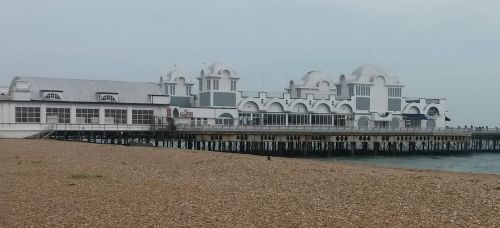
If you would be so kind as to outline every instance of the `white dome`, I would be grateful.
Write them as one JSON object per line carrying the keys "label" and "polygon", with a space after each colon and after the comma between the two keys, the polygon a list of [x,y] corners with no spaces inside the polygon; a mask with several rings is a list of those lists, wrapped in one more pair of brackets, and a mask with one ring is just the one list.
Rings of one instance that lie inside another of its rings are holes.
{"label": "white dome", "polygon": [[193,80],[183,72],[178,70],[173,70],[168,73],[164,79],[165,82],[177,83],[176,82],[183,79],[184,80],[186,84],[193,84]]}
{"label": "white dome", "polygon": [[233,77],[237,76],[236,75],[236,72],[224,63],[217,62],[212,64],[204,71],[205,76],[206,75],[222,75],[222,72],[226,70],[230,72],[230,76]]}
{"label": "white dome", "polygon": [[397,77],[393,76],[389,76],[386,71],[379,67],[374,65],[369,64],[365,64],[356,68],[349,77],[345,78],[350,82],[367,83],[373,82],[374,78],[378,76],[383,76],[389,84],[399,84],[399,80]]}
{"label": "white dome", "polygon": [[304,75],[300,80],[293,80],[293,84],[297,87],[316,87],[318,86],[320,82],[327,82],[331,85],[333,81],[331,76],[324,72],[320,71],[310,71]]}

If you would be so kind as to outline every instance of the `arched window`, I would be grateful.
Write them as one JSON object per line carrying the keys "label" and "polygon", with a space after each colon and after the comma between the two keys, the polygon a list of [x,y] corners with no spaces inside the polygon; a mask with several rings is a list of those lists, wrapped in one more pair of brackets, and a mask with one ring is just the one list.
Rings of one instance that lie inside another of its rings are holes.
{"label": "arched window", "polygon": [[219,118],[216,119],[216,125],[223,125],[230,126],[234,124],[234,119],[232,115],[228,113],[224,113],[220,115]]}
{"label": "arched window", "polygon": [[393,128],[399,128],[400,123],[399,125],[400,120],[397,118],[392,118],[392,121],[390,123],[390,127]]}
{"label": "arched window", "polygon": [[108,94],[103,96],[100,98],[100,101],[111,102],[117,101],[115,100],[117,99],[113,96]]}
{"label": "arched window", "polygon": [[61,98],[58,94],[54,93],[49,93],[45,95],[44,98],[44,99],[53,100],[61,100]]}
{"label": "arched window", "polygon": [[439,111],[436,107],[432,107],[428,110],[427,115],[431,116],[438,115],[439,115]]}
{"label": "arched window", "polygon": [[359,119],[358,120],[358,127],[363,128],[367,128],[369,124],[369,119],[366,117],[364,116]]}
{"label": "arched window", "polygon": [[178,118],[180,115],[179,111],[177,110],[179,109],[174,109],[173,112],[173,116],[174,118]]}
{"label": "arched window", "polygon": [[224,70],[218,73],[224,77],[231,77],[231,72],[228,70]]}

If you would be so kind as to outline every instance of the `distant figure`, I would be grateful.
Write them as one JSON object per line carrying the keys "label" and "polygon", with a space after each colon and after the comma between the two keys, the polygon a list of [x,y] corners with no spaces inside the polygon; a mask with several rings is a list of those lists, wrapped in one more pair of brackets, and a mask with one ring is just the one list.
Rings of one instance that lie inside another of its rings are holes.
{"label": "distant figure", "polygon": [[269,161],[271,160],[271,159],[269,155],[267,157],[268,162]]}

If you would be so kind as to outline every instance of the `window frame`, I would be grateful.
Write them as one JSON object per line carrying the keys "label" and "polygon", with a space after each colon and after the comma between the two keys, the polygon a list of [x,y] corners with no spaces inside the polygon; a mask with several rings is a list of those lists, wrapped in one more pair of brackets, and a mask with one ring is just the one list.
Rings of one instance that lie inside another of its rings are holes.
{"label": "window frame", "polygon": [[30,107],[23,106],[19,107],[15,107],[15,122],[18,123],[40,123],[41,118],[40,117],[41,111],[40,107]]}
{"label": "window frame", "polygon": [[43,98],[45,100],[62,100],[61,96],[57,93],[51,92],[49,92],[45,94]]}
{"label": "window frame", "polygon": [[[75,115],[77,123],[80,124],[99,124],[100,110],[96,108],[77,108],[76,111]],[[77,121],[81,118],[83,118],[84,121],[83,122]],[[93,122],[94,119],[97,118],[97,122]]]}
{"label": "window frame", "polygon": [[104,102],[116,102],[118,101],[117,97],[111,94],[102,94],[99,99],[99,101]]}
{"label": "window frame", "polygon": [[154,110],[144,109],[135,109],[133,110],[132,111],[132,124],[145,125],[149,125],[153,124],[154,120]]}
{"label": "window frame", "polygon": [[57,118],[57,123],[60,124],[69,124],[71,120],[71,109],[69,108],[49,107],[47,107],[45,111],[46,117],[46,122],[49,123],[49,118],[56,116]]}
{"label": "window frame", "polygon": [[[127,115],[128,115],[127,109],[105,109],[104,118],[105,116],[105,123],[108,124],[127,124],[127,119],[128,119]],[[112,117],[113,119],[113,123],[108,123],[107,118],[111,118]]]}

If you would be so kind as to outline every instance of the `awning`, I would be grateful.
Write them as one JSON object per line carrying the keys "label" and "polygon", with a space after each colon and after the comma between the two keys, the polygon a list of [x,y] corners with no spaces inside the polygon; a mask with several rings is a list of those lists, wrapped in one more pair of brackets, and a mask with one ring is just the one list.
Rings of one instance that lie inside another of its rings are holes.
{"label": "awning", "polygon": [[403,117],[407,120],[426,120],[429,119],[425,116],[427,115],[421,114],[403,114]]}
{"label": "awning", "polygon": [[451,119],[449,117],[445,116],[445,121],[451,121]]}
{"label": "awning", "polygon": [[386,112],[388,113],[382,113],[372,112],[371,115],[371,120],[376,121],[381,121],[390,122],[392,119],[392,113]]}

